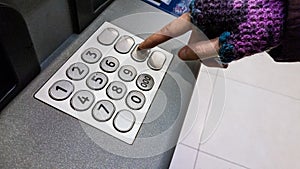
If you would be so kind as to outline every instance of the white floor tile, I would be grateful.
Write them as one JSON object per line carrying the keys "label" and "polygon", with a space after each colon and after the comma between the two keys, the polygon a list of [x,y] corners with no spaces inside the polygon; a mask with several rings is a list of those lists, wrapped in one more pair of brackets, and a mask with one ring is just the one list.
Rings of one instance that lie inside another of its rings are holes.
{"label": "white floor tile", "polygon": [[181,144],[178,144],[175,151],[172,161],[169,168],[172,169],[193,169],[196,161],[197,150],[193,149]]}
{"label": "white floor tile", "polygon": [[[211,99],[210,102],[208,111],[207,116],[205,120],[204,128],[201,137],[201,142],[202,144],[209,140],[219,125],[223,115],[225,106],[226,92],[225,88],[226,86],[226,82],[224,78],[224,81],[218,80],[218,83],[215,83],[214,86]],[[224,77],[224,75],[222,71],[219,71],[218,73],[218,77]]]}
{"label": "white floor tile", "polygon": [[199,152],[197,156],[197,162],[195,168],[196,169],[247,169],[247,168],[238,164],[233,163],[229,161],[224,160],[214,156],[206,154],[202,152]]}
{"label": "white floor tile", "polygon": [[300,78],[299,74],[300,70],[300,63],[278,63],[274,62],[272,58],[266,53],[260,53],[231,63],[225,72],[226,77],[239,81],[250,84],[254,86],[266,89],[283,95],[287,95],[295,99],[300,100]]}
{"label": "white floor tile", "polygon": [[179,140],[179,143],[184,143],[182,144],[188,145],[196,149],[198,149],[200,141],[200,137],[202,132],[203,127],[206,116],[208,110],[209,104],[211,97],[216,76],[208,72],[202,71],[200,71],[198,78],[192,97],[189,107],[181,133]]}
{"label": "white floor tile", "polygon": [[[264,90],[231,80],[226,79],[226,93],[225,110],[220,124],[214,134],[206,143],[201,145],[200,150],[228,160],[241,165],[256,169],[272,169],[295,168],[300,168],[299,158],[300,154],[300,102],[296,100]],[[216,83],[216,88],[223,88],[217,85],[224,85],[224,79],[218,76]]]}

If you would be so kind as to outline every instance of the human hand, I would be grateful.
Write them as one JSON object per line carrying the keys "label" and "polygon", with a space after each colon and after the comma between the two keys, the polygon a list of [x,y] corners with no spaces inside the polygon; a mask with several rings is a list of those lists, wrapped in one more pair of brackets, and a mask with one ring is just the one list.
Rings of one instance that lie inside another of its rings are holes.
{"label": "human hand", "polygon": [[152,48],[158,45],[171,39],[179,36],[189,31],[192,31],[190,38],[188,42],[188,45],[183,47],[178,53],[179,57],[184,60],[194,60],[199,59],[207,66],[212,67],[227,68],[228,64],[223,64],[215,60],[216,56],[218,56],[218,52],[220,48],[219,43],[219,38],[215,38],[210,40],[203,36],[203,33],[195,26],[191,22],[190,15],[189,13],[185,13],[162,28],[162,29],[146,38],[139,46],[140,50]]}

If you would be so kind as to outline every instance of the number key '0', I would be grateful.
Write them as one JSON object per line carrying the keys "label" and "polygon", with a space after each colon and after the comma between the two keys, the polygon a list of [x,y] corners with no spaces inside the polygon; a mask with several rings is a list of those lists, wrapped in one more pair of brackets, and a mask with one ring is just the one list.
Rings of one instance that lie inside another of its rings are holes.
{"label": "number key '0'", "polygon": [[126,100],[126,102],[127,106],[134,110],[138,110],[142,108],[144,104],[146,99],[145,98],[145,97],[141,92],[137,91],[132,91],[127,95]]}

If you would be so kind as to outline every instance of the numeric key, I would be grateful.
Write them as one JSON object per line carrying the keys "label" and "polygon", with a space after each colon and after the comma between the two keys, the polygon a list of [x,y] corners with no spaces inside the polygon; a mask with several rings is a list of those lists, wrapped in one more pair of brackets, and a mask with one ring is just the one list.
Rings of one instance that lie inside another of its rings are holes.
{"label": "numeric key", "polygon": [[89,88],[93,90],[100,90],[104,88],[108,81],[108,77],[104,74],[100,72],[95,72],[91,74],[87,79],[86,83]]}
{"label": "numeric key", "polygon": [[145,97],[141,92],[137,91],[132,91],[127,95],[126,99],[126,103],[128,107],[134,110],[138,110],[142,108],[144,104],[146,99],[145,98]]}
{"label": "numeric key", "polygon": [[86,63],[93,64],[99,61],[102,56],[102,54],[98,49],[94,48],[90,48],[86,50],[82,53],[81,57],[82,59],[82,60],[86,62]]}
{"label": "numeric key", "polygon": [[68,68],[66,73],[68,77],[69,78],[76,81],[84,79],[89,72],[89,68],[84,64],[79,62],[73,64]]}
{"label": "numeric key", "polygon": [[92,114],[95,120],[96,119],[98,121],[103,122],[108,121],[113,115],[115,111],[115,106],[110,101],[106,100],[102,100],[102,101],[97,102],[94,107],[92,111]]}
{"label": "numeric key", "polygon": [[127,65],[123,66],[120,69],[118,74],[120,79],[121,79],[126,82],[128,82],[133,81],[137,74],[137,73],[136,69],[133,66]]}
{"label": "numeric key", "polygon": [[108,73],[112,73],[112,72],[116,71],[119,66],[119,62],[117,58],[116,60],[116,58],[112,56],[109,56],[105,58],[101,61],[100,66],[102,70]]}
{"label": "numeric key", "polygon": [[123,98],[127,91],[127,89],[124,83],[118,81],[114,81],[116,82],[112,82],[108,87],[107,90],[107,94],[111,99],[115,100],[119,100]]}
{"label": "numeric key", "polygon": [[67,99],[70,96],[74,89],[74,87],[72,83],[66,80],[61,80],[56,82],[50,87],[49,92],[50,97],[55,100],[60,101]]}
{"label": "numeric key", "polygon": [[76,92],[72,98],[71,99],[71,105],[74,110],[80,111],[84,111],[90,108],[91,104],[92,105],[94,101],[94,95],[89,91],[85,90],[81,90],[77,92]]}

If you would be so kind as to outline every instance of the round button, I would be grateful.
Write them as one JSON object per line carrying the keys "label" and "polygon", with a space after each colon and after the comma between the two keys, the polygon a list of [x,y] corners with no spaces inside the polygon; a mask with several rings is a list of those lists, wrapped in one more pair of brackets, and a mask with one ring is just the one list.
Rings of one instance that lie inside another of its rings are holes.
{"label": "round button", "polygon": [[142,62],[146,60],[148,56],[151,51],[152,50],[148,49],[138,50],[138,44],[133,51],[132,50],[131,56],[134,60],[138,62]]}
{"label": "round button", "polygon": [[69,79],[70,78],[72,80],[78,81],[76,80],[81,80],[86,77],[86,76],[89,72],[89,70],[87,66],[85,64],[78,62],[73,64],[68,68],[66,73]]}
{"label": "round button", "polygon": [[106,100],[102,100],[102,101],[97,102],[92,111],[92,114],[95,120],[96,119],[98,121],[102,122],[107,121],[111,118],[115,111],[115,107],[114,107],[113,103],[109,102],[111,101]]}
{"label": "round button", "polygon": [[115,81],[116,82],[112,82],[108,87],[107,90],[107,94],[111,99],[115,100],[119,100],[124,97],[125,93],[126,95],[127,90],[126,85],[121,82]]}
{"label": "round button", "polygon": [[112,28],[107,28],[103,30],[97,38],[100,44],[101,43],[102,45],[106,45],[106,46],[110,45],[116,40],[119,35],[119,33],[116,29]]}
{"label": "round button", "polygon": [[91,74],[87,79],[86,83],[89,88],[93,90],[100,90],[104,88],[108,81],[108,79],[106,75],[100,72],[95,72]]}
{"label": "round button", "polygon": [[102,56],[102,54],[98,49],[94,48],[90,48],[86,50],[82,53],[81,57],[82,59],[82,60],[86,62],[86,63],[93,64],[99,61]]}
{"label": "round button", "polygon": [[120,38],[116,44],[115,45],[115,50],[120,53],[123,54],[125,54],[129,52],[134,45],[135,43],[134,39],[132,37],[125,35],[121,37]]}
{"label": "round button", "polygon": [[130,81],[134,80],[135,76],[136,78],[137,73],[136,69],[132,66],[128,65],[124,65],[126,66],[121,67],[118,74],[120,79],[121,79],[126,82],[130,82]]}
{"label": "round button", "polygon": [[84,111],[86,110],[93,104],[94,100],[94,95],[89,91],[85,90],[81,90],[81,91],[76,92],[72,98],[71,99],[71,105],[74,110],[80,111]]}
{"label": "round button", "polygon": [[50,88],[48,92],[49,92],[50,97],[55,100],[60,101],[67,99],[70,96],[74,89],[74,87],[72,83],[68,81],[64,80],[60,80],[60,81],[55,82]]}
{"label": "round button", "polygon": [[146,99],[145,98],[145,97],[141,92],[137,91],[132,91],[127,95],[126,99],[126,103],[128,107],[134,110],[138,110],[142,108],[144,104]]}
{"label": "round button", "polygon": [[114,126],[116,130],[120,131],[118,132],[123,132],[123,133],[127,132],[131,130],[135,122],[135,116],[129,111],[125,110],[121,110],[115,117],[113,123]]}
{"label": "round button", "polygon": [[154,79],[152,78],[153,77],[147,74],[141,74],[137,79],[136,83],[139,89],[140,88],[142,90],[147,91],[151,90],[154,85]]}
{"label": "round button", "polygon": [[102,70],[108,73],[112,73],[112,72],[116,71],[119,66],[119,62],[115,57],[109,56],[105,58],[101,61],[100,66]]}
{"label": "round button", "polygon": [[161,69],[163,66],[166,60],[166,55],[163,53],[159,51],[154,51],[151,55],[149,59],[148,60],[148,65],[151,69],[156,70],[156,71]]}

